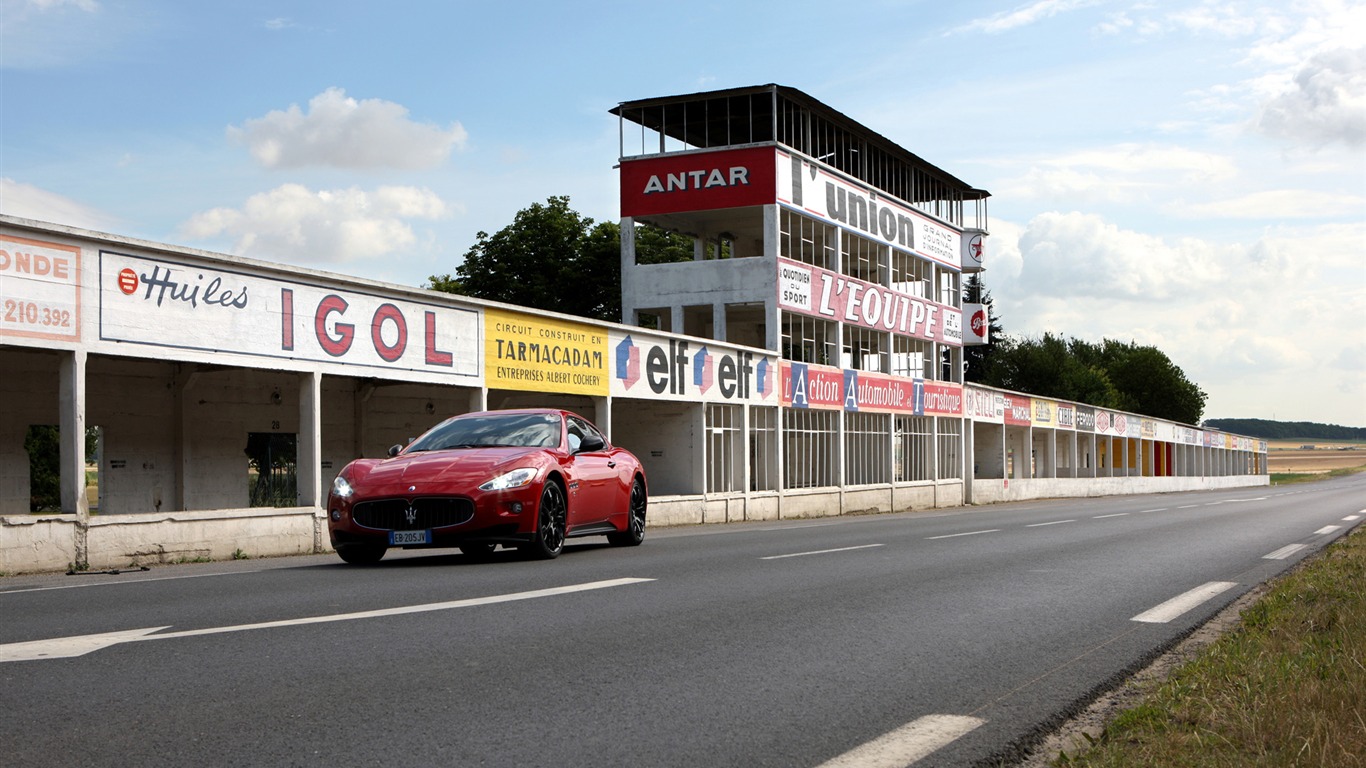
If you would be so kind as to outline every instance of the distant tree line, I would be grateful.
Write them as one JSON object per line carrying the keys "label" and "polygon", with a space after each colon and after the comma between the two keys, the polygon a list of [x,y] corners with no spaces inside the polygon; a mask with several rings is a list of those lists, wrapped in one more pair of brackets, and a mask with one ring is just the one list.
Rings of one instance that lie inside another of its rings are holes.
{"label": "distant tree line", "polygon": [[1366,428],[1351,427],[1303,421],[1289,422],[1250,418],[1219,418],[1205,420],[1204,425],[1211,428],[1262,439],[1312,439],[1335,440],[1366,440]]}

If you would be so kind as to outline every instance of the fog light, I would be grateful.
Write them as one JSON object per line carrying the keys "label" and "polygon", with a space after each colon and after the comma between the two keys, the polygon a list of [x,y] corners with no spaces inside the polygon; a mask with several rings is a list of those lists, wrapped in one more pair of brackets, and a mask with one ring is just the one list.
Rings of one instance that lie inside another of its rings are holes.
{"label": "fog light", "polygon": [[332,521],[341,521],[341,513],[339,509],[333,509],[330,514]]}
{"label": "fog light", "polygon": [[511,512],[515,514],[520,514],[523,510],[523,503],[519,502],[512,502],[510,505]]}

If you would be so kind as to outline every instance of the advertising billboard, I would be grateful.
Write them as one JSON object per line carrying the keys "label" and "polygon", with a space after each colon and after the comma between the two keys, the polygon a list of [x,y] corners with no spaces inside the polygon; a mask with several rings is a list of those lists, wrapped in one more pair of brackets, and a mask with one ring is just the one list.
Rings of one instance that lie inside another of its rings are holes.
{"label": "advertising billboard", "polygon": [[82,277],[80,248],[7,235],[0,239],[0,337],[14,336],[61,341],[79,341],[81,333],[80,289]]}
{"label": "advertising billboard", "polygon": [[489,309],[485,313],[485,358],[486,384],[489,388],[604,396],[608,394],[608,335],[606,330],[586,325],[520,313]]}
{"label": "advertising billboard", "polygon": [[963,344],[962,311],[956,308],[847,276],[815,266],[779,258],[778,303],[782,309],[825,319],[843,322],[878,331],[888,331],[959,347]]}
{"label": "advertising billboard", "polygon": [[101,341],[327,363],[350,367],[434,373],[467,379],[460,384],[478,384],[481,371],[479,350],[480,320],[479,311],[323,285],[284,280],[245,271],[101,250],[99,257],[99,337]]}

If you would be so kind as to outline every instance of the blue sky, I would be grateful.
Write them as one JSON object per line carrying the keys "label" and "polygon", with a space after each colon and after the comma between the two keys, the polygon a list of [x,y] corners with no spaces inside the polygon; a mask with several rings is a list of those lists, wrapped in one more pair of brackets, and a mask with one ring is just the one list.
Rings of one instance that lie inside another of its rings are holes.
{"label": "blue sky", "polygon": [[159,0],[0,0],[0,212],[409,285],[452,271],[481,231],[496,232],[526,205],[564,194],[583,216],[617,219],[618,125],[607,110],[624,100],[774,82],[801,89],[993,196],[986,280],[1008,333],[1130,340],[1160,347],[1209,393],[1206,417],[1259,417],[1366,426],[1366,1],[1081,0],[725,3],[509,2],[166,2]]}

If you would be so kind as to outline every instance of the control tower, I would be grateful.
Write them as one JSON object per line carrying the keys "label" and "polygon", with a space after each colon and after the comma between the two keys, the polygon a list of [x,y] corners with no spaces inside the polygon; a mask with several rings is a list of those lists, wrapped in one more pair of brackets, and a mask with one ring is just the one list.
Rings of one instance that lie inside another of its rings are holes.
{"label": "control tower", "polygon": [[[945,382],[962,382],[962,346],[974,340],[974,308],[963,307],[962,274],[981,270],[988,192],[973,187],[797,89],[771,84],[625,102],[610,111],[619,117],[623,322],[770,350],[795,363]],[[685,235],[692,240],[692,261],[637,263],[637,243],[645,225]]]}

